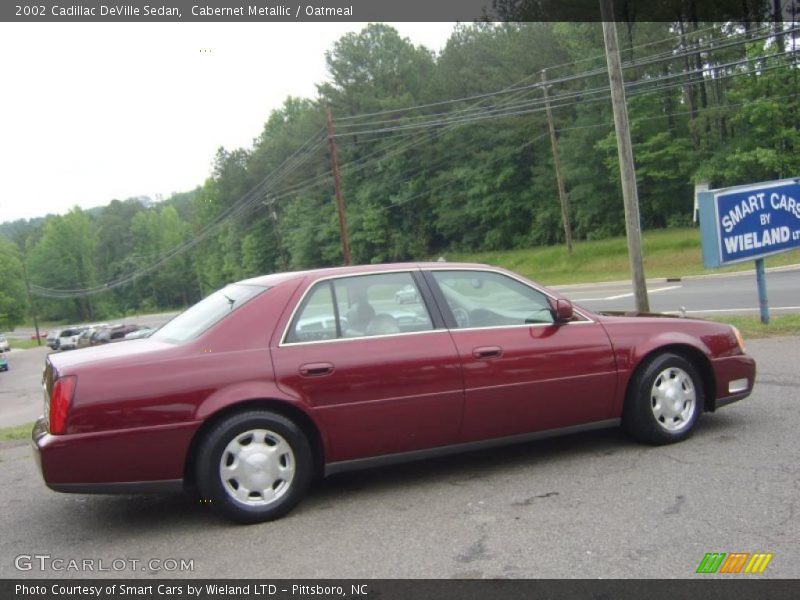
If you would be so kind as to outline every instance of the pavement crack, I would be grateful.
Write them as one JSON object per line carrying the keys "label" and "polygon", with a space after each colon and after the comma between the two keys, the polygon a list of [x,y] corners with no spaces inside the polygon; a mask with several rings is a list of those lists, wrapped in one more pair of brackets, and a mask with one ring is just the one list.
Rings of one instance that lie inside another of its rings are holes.
{"label": "pavement crack", "polygon": [[800,385],[800,381],[790,380],[787,381],[785,380],[759,379],[757,382],[758,385],[767,385],[771,386],[791,388],[796,387]]}
{"label": "pavement crack", "polygon": [[462,553],[455,557],[457,561],[463,563],[470,563],[479,560],[489,560],[491,557],[486,547],[487,535],[484,533],[477,541],[472,544]]}
{"label": "pavement crack", "polygon": [[686,465],[691,465],[695,464],[694,461],[690,461],[679,458],[665,452],[661,453],[660,452],[660,456],[667,458],[675,462]]}
{"label": "pavement crack", "polygon": [[524,499],[524,500],[512,502],[512,506],[516,506],[521,507],[529,506],[537,499],[542,499],[560,495],[559,492],[551,491],[543,494],[535,495],[529,497]]}
{"label": "pavement crack", "polygon": [[682,506],[685,502],[685,497],[682,495],[677,495],[675,504],[664,511],[664,514],[667,515],[678,514],[680,511]]}

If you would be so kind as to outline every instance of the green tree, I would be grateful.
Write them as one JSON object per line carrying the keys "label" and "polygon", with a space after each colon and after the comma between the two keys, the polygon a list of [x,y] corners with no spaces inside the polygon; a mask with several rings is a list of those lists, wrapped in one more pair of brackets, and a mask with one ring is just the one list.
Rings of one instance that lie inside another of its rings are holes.
{"label": "green tree", "polygon": [[11,330],[24,320],[28,306],[23,274],[23,267],[17,247],[0,236],[0,330]]}
{"label": "green tree", "polygon": [[[42,238],[31,248],[28,259],[28,269],[31,282],[46,288],[69,290],[81,290],[91,288],[97,284],[96,269],[94,263],[95,253],[97,246],[97,232],[93,225],[91,217],[76,206],[63,216],[56,216],[48,218],[44,225]],[[68,301],[54,300],[42,302],[45,316],[54,319],[92,320],[94,316],[94,300],[89,296],[77,296]]]}

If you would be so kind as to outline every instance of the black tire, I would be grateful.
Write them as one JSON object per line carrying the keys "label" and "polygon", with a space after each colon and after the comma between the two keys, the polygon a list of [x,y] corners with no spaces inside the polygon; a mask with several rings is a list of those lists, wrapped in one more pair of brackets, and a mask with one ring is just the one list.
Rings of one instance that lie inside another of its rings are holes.
{"label": "black tire", "polygon": [[694,365],[681,355],[665,352],[652,357],[639,367],[629,384],[622,417],[622,424],[625,431],[638,441],[655,445],[669,444],[681,441],[690,436],[704,407],[705,395],[702,381]]}
{"label": "black tire", "polygon": [[[217,512],[240,523],[255,523],[277,519],[285,515],[300,502],[308,490],[313,474],[313,458],[310,444],[301,429],[290,419],[270,411],[249,410],[229,416],[212,427],[201,442],[195,464],[196,483],[200,496]],[[226,468],[231,468],[231,478],[227,479],[222,475],[224,454]],[[245,496],[249,486],[256,488],[264,485],[264,489],[254,491]],[[270,448],[278,448],[279,454],[272,454]],[[237,475],[238,463],[242,466],[241,475]],[[246,434],[253,435],[248,443]],[[287,476],[291,467],[293,473]]]}

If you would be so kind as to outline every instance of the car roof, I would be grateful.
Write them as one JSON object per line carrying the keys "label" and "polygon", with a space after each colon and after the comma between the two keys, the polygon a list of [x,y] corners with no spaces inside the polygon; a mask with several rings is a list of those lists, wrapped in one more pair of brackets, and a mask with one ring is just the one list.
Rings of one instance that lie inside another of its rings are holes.
{"label": "car roof", "polygon": [[271,287],[292,279],[303,277],[310,277],[314,279],[320,279],[328,277],[381,272],[404,271],[422,269],[462,269],[466,268],[479,269],[496,268],[486,264],[472,263],[442,262],[416,262],[414,263],[396,263],[361,265],[334,267],[282,273],[275,273],[239,281],[238,284]]}

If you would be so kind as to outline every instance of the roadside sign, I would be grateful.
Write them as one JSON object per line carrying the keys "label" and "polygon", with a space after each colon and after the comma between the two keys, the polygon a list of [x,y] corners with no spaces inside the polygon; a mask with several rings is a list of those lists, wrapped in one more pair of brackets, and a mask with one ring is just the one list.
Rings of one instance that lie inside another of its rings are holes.
{"label": "roadside sign", "polygon": [[727,264],[750,260],[794,249],[800,248],[800,180],[784,180],[746,186],[706,191],[698,193],[704,263],[706,267],[717,267]]}
{"label": "roadside sign", "polygon": [[800,178],[795,178],[699,192],[697,198],[699,207],[703,260],[706,267],[713,268],[749,260],[756,260],[756,266],[762,322],[768,322],[768,316],[763,257],[800,248]]}

